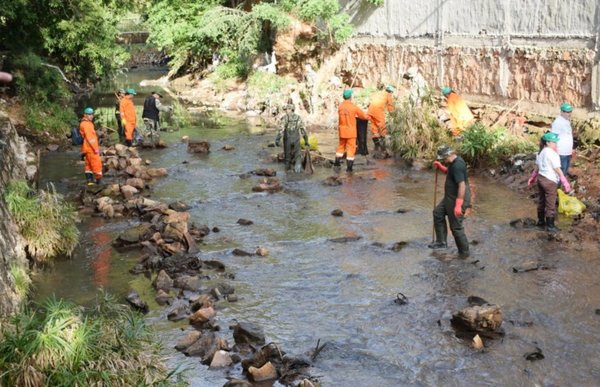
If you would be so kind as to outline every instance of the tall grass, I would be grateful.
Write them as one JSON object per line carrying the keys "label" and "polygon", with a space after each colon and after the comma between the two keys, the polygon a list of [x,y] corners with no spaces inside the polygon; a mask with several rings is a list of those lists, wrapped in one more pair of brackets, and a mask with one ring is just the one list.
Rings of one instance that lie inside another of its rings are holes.
{"label": "tall grass", "polygon": [[25,268],[22,266],[12,263],[10,266],[9,272],[12,278],[14,286],[15,291],[19,297],[23,298],[27,296],[31,285],[31,279],[28,274]]}
{"label": "tall grass", "polygon": [[151,332],[145,324],[142,317],[126,306],[117,304],[113,297],[101,292],[94,307],[88,309],[71,304],[61,300],[51,299],[36,308],[27,308],[12,317],[8,324],[3,324],[0,336],[0,385],[33,387],[44,386],[170,386],[178,383],[168,371],[160,355],[160,346],[153,342]]}
{"label": "tall grass", "polygon": [[76,214],[72,206],[64,200],[62,196],[55,191],[53,186],[49,186],[48,191],[41,190],[37,193],[29,187],[25,181],[16,181],[9,184],[5,192],[5,200],[11,214],[19,226],[21,232],[27,243],[27,251],[35,261],[40,262],[45,261],[59,254],[71,254],[78,242],[79,232],[75,224]]}

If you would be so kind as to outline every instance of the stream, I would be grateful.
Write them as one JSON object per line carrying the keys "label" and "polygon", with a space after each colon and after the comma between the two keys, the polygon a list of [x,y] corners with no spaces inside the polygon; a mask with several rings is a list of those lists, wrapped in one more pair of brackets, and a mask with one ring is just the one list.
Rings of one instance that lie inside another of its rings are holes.
{"label": "stream", "polygon": [[[152,160],[152,167],[167,167],[169,175],[154,182],[149,197],[168,203],[179,200],[191,206],[192,222],[220,228],[218,233],[211,232],[200,246],[199,258],[221,260],[236,277],[230,281],[240,301],[216,304],[221,332],[233,343],[228,326],[235,321],[248,321],[262,326],[269,342],[275,342],[291,354],[310,353],[319,339],[327,344],[310,370],[326,386],[443,386],[481,385],[600,386],[600,316],[593,311],[600,307],[599,252],[565,250],[559,242],[549,242],[544,232],[512,228],[509,223],[511,219],[535,215],[535,202],[489,179],[472,176],[474,207],[465,223],[468,237],[474,242],[470,259],[456,259],[454,241],[449,239],[449,254],[435,253],[426,247],[431,240],[434,175],[431,171],[414,171],[386,159],[366,166],[359,156],[353,175],[337,188],[320,183],[334,171],[316,166],[314,176],[286,176],[283,165],[265,161],[278,150],[266,146],[274,140],[274,132],[233,118],[196,116],[193,125],[161,136],[170,146],[163,150],[142,150],[141,157]],[[183,365],[191,386],[221,386],[227,381],[223,370],[210,370],[196,358],[187,358],[172,347],[190,328],[186,320],[175,324],[165,319],[169,309],[156,305],[150,279],[127,273],[139,259],[139,252],[119,253],[110,246],[119,233],[136,223],[134,219],[107,220],[98,217],[82,218],[81,241],[72,258],[58,259],[53,267],[35,275],[36,301],[54,295],[83,304],[92,302],[100,286],[121,298],[133,287],[152,308],[147,317],[164,346],[170,365]],[[487,342],[485,352],[475,351],[446,325],[449,315],[467,306],[467,297],[473,294],[503,307],[505,337]],[[82,166],[77,164],[78,150],[46,154],[41,164],[42,186],[51,181],[58,190],[74,198],[73,186],[84,185]],[[274,167],[285,188],[280,194],[252,193],[259,177],[242,178],[238,175],[262,167]],[[188,154],[181,136],[211,141],[210,155]],[[236,257],[230,253],[235,246],[252,252],[258,245],[269,249],[268,257]],[[547,265],[550,269],[513,274],[512,267],[533,260]],[[140,79],[158,76],[141,72],[128,74],[121,82],[136,84]],[[543,350],[544,360],[530,362],[523,356],[537,347]],[[109,92],[96,96],[97,106],[113,106]],[[152,88],[138,88],[135,104],[139,106]],[[362,239],[336,244],[327,239],[355,235]],[[399,291],[410,299],[406,306],[393,303]],[[237,225],[238,218],[252,219],[253,226]],[[389,249],[397,242],[408,242],[399,252]],[[344,211],[343,218],[329,215],[336,207]],[[443,175],[438,184],[438,200],[443,194]],[[221,149],[226,143],[236,147],[232,152]]]}

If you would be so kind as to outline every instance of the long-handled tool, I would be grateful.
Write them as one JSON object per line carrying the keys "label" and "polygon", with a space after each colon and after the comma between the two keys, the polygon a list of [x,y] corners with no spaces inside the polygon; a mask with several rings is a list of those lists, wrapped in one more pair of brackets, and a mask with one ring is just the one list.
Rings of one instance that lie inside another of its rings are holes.
{"label": "long-handled tool", "polygon": [[[435,180],[434,187],[433,206],[434,211],[436,206],[437,200],[437,192],[438,174],[438,170],[439,169],[435,168]],[[432,243],[435,243],[435,223],[432,223]]]}

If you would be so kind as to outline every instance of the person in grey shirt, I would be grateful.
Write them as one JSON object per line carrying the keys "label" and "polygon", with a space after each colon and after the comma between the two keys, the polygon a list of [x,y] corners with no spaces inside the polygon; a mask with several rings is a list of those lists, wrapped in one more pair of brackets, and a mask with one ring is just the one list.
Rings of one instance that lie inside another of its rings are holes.
{"label": "person in grey shirt", "polygon": [[161,95],[157,92],[153,91],[150,96],[145,99],[142,116],[145,126],[146,131],[145,135],[149,137],[152,146],[156,146],[156,145],[160,139],[159,116],[161,111],[164,112],[172,111],[172,107],[163,105],[160,101]]}
{"label": "person in grey shirt", "polygon": [[568,170],[569,169],[573,151],[573,136],[571,122],[570,122],[573,109],[572,105],[568,103],[563,103],[560,107],[560,113],[553,122],[551,126],[551,132],[557,134],[559,138],[557,146],[557,151],[560,157],[561,168],[563,175],[567,176]]}

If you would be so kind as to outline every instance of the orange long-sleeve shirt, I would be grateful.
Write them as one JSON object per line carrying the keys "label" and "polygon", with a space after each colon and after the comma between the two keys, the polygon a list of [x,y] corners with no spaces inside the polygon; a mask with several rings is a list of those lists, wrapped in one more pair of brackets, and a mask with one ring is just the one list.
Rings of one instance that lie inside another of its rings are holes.
{"label": "orange long-sleeve shirt", "polygon": [[81,148],[81,153],[99,153],[99,144],[98,139],[93,122],[92,122],[86,118],[83,118],[80,123],[79,129],[81,134],[83,138],[83,142]]}
{"label": "orange long-sleeve shirt", "polygon": [[356,118],[360,118],[364,120],[368,120],[368,115],[361,109],[349,100],[344,100],[340,105],[338,109],[339,121],[339,138],[357,138]]}
{"label": "orange long-sleeve shirt", "polygon": [[376,92],[372,97],[368,109],[368,114],[372,116],[377,116],[378,118],[385,119],[385,111],[392,112],[394,111],[394,104],[392,94],[384,90]]}
{"label": "orange long-sleeve shirt", "polygon": [[474,117],[463,98],[456,93],[452,91],[447,97],[447,105],[451,120],[451,130],[453,135],[457,136],[474,121]]}
{"label": "orange long-sleeve shirt", "polygon": [[134,104],[132,98],[121,98],[120,105],[121,119],[125,128],[126,136],[129,141],[132,137],[128,135],[129,133],[133,134],[133,131],[137,124],[137,118]]}

